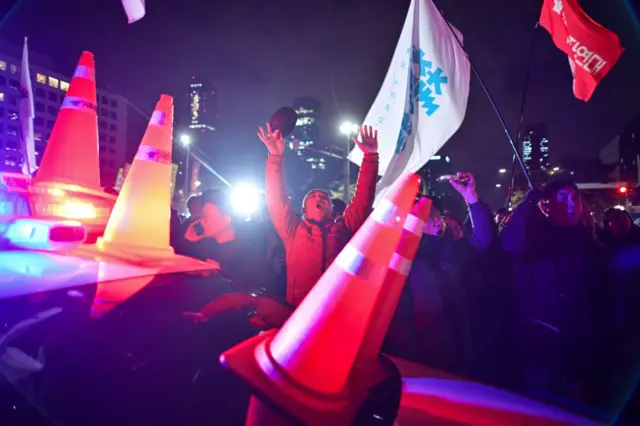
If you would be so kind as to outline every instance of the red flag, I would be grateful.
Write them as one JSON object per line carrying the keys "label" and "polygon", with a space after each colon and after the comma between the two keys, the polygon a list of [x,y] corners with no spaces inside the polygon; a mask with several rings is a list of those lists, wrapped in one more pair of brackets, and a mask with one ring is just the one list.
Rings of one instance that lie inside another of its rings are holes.
{"label": "red flag", "polygon": [[571,68],[574,78],[574,95],[585,102],[589,100],[598,84],[602,80],[615,64],[624,50],[621,46],[618,36],[595,22],[581,9],[576,0],[544,0],[540,19],[540,23],[551,35],[556,46],[568,55]]}

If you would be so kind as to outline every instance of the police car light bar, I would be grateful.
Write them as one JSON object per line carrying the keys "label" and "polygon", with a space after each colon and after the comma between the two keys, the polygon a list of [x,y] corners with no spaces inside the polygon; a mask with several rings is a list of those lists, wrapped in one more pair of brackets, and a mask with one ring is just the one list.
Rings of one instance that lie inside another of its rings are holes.
{"label": "police car light bar", "polygon": [[83,244],[87,237],[87,229],[80,223],[76,221],[60,221],[41,219],[21,218],[10,221],[7,226],[3,236],[11,245],[18,248],[38,250],[52,250],[52,251],[75,248]]}

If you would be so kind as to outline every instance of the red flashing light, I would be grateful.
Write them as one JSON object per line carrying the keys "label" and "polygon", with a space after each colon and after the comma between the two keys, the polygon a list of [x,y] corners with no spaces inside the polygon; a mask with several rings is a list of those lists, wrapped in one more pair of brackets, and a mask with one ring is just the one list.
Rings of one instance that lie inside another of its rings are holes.
{"label": "red flashing light", "polygon": [[628,188],[625,186],[623,186],[618,188],[618,192],[621,194],[626,194],[628,192]]}

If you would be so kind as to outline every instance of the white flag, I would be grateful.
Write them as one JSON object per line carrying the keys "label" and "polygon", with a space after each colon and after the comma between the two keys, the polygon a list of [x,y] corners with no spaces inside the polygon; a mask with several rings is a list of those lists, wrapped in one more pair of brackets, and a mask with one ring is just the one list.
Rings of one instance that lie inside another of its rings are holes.
{"label": "white flag", "polygon": [[25,38],[23,50],[21,69],[19,115],[21,134],[21,149],[23,156],[22,172],[26,175],[30,176],[36,171],[37,167],[35,155],[33,119],[34,117],[34,105],[33,94],[30,75],[27,42],[27,38]]}
{"label": "white flag", "polygon": [[[431,0],[412,0],[391,64],[381,88],[363,124],[373,125],[378,131],[380,165],[379,172],[382,177],[378,184],[376,203],[384,193],[402,174],[416,172],[434,155],[459,128],[464,118],[468,99],[470,78],[470,65],[466,55],[449,28],[446,22]],[[356,148],[348,155],[351,162],[361,165],[363,153]],[[458,38],[462,41],[462,35],[455,29]]]}
{"label": "white flag", "polygon": [[122,0],[122,4],[128,19],[129,24],[133,23],[141,19],[145,16],[145,0]]}

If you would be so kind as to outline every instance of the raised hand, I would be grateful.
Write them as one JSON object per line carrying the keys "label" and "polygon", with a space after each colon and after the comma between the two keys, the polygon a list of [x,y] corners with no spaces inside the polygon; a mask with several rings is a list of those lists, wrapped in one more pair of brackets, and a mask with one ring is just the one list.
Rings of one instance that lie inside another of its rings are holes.
{"label": "raised hand", "polygon": [[354,137],[355,138],[351,138],[364,154],[370,154],[378,152],[378,131],[374,130],[372,126],[362,126],[360,129],[360,137],[361,141]]}
{"label": "raised hand", "polygon": [[476,188],[475,179],[473,175],[469,173],[460,173],[460,172],[455,175],[455,177],[450,179],[449,182],[454,188],[464,199],[469,205],[473,204],[478,202],[478,197],[476,192]]}
{"label": "raised hand", "polygon": [[270,123],[267,123],[267,128],[266,133],[263,127],[258,128],[260,130],[257,134],[258,138],[264,143],[268,150],[271,155],[281,156],[284,154],[285,146],[284,139],[281,134],[279,129],[272,133],[272,131]]}

